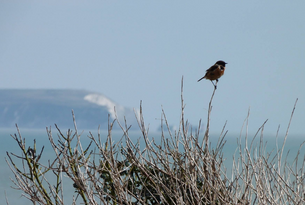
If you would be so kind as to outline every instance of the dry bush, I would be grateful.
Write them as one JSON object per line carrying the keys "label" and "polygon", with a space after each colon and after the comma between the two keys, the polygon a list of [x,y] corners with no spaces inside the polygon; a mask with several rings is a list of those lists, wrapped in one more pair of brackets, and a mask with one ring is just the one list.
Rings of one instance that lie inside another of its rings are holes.
{"label": "dry bush", "polygon": [[[246,144],[239,143],[238,150],[238,156],[233,160],[232,177],[228,178],[224,171],[222,150],[225,143],[225,125],[222,130],[216,148],[209,148],[209,124],[213,97],[216,90],[214,89],[209,105],[207,124],[203,139],[199,139],[200,121],[198,131],[193,132],[189,124],[184,118],[183,82],[181,88],[181,117],[179,129],[172,133],[168,125],[164,111],[162,109],[162,122],[161,143],[157,144],[153,139],[149,139],[148,130],[145,126],[141,104],[138,122],[145,145],[144,149],[140,149],[140,143],[131,141],[129,134],[129,127],[125,121],[123,125],[117,121],[109,122],[108,135],[104,140],[99,133],[95,136],[89,132],[90,144],[83,148],[73,114],[73,118],[75,127],[74,131],[69,130],[65,135],[56,125],[58,139],[54,139],[51,129],[47,128],[48,137],[56,157],[46,165],[39,163],[44,149],[38,150],[35,141],[33,148],[26,149],[25,139],[23,139],[18,128],[16,134],[12,136],[22,151],[22,156],[7,152],[8,159],[7,161],[15,177],[14,183],[16,187],[24,192],[24,196],[36,204],[64,204],[64,198],[73,198],[64,194],[63,183],[65,176],[72,182],[76,196],[73,200],[73,204],[187,204],[304,204],[304,164],[298,167],[297,161],[300,156],[296,155],[296,162],[290,166],[282,159],[284,143],[282,148],[277,150],[274,156],[266,155],[265,148],[262,139],[259,146],[259,151],[255,153],[252,142],[248,147],[246,134]],[[118,123],[122,131],[122,138],[115,144],[112,140],[112,128],[114,123]],[[264,123],[255,136],[263,135]],[[21,160],[23,166],[19,168],[13,160]],[[289,126],[288,127],[286,137],[287,138]]]}

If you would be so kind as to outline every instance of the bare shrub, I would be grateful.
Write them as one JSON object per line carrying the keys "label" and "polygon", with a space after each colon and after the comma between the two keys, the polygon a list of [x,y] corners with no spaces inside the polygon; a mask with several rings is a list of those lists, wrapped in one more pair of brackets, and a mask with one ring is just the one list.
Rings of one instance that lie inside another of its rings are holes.
{"label": "bare shrub", "polygon": [[[73,204],[197,204],[304,204],[304,162],[299,168],[298,161],[299,153],[294,164],[289,165],[282,159],[284,143],[281,149],[276,150],[274,156],[266,155],[262,138],[265,122],[254,137],[262,136],[257,153],[254,148],[252,142],[249,147],[246,134],[245,146],[240,142],[238,148],[238,156],[233,159],[232,175],[230,179],[225,175],[223,164],[224,160],[222,150],[225,145],[225,125],[221,132],[219,140],[215,148],[209,148],[209,127],[213,96],[216,90],[214,89],[209,105],[207,124],[203,139],[199,138],[201,121],[197,131],[192,130],[188,122],[184,118],[183,81],[182,79],[181,92],[181,117],[179,129],[173,133],[169,127],[164,110],[162,110],[162,122],[161,143],[157,144],[154,139],[149,139],[148,130],[145,126],[141,103],[138,123],[145,145],[144,149],[140,149],[140,143],[132,141],[129,135],[129,127],[126,121],[122,124],[117,121],[109,122],[108,133],[106,140],[102,139],[99,131],[96,137],[90,132],[88,136],[91,142],[83,148],[73,113],[74,131],[70,130],[65,134],[56,126],[58,134],[55,140],[50,128],[46,129],[49,140],[56,157],[46,165],[39,163],[45,147],[39,151],[34,140],[34,146],[27,149],[25,142],[17,126],[17,134],[11,136],[17,143],[22,151],[21,156],[7,152],[7,161],[15,177],[14,183],[16,187],[24,192],[24,196],[36,204],[64,204],[64,198],[72,197],[64,194],[63,186],[64,176],[70,180],[75,190],[76,196],[73,200]],[[118,123],[122,131],[122,138],[115,144],[112,139],[112,130],[114,123]],[[15,160],[21,160],[22,168],[16,165]],[[288,125],[285,141],[288,135],[289,126]],[[50,174],[55,180],[50,180]]]}

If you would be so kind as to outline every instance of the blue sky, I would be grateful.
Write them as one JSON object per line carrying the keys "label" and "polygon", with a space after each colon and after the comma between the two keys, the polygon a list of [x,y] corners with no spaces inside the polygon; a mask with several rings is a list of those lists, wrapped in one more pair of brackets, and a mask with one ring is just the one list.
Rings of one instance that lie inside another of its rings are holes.
{"label": "blue sky", "polygon": [[206,124],[208,103],[213,90],[212,84],[205,80],[198,83],[197,80],[205,74],[205,70],[220,59],[228,62],[225,74],[220,80],[214,99],[211,120],[211,133],[219,134],[226,120],[229,134],[239,133],[250,106],[249,131],[253,134],[267,118],[265,133],[275,134],[280,124],[280,134],[284,135],[295,100],[299,98],[290,130],[292,134],[304,134],[305,104],[304,80],[305,74],[304,62],[305,52],[305,1],[190,1],[24,1],[0,1],[0,63],[1,73],[0,88],[30,88],[83,89],[102,93],[122,106],[138,108],[142,99],[145,122],[154,130],[160,123],[161,105],[164,109],[170,124],[178,124],[180,117],[180,89],[181,77],[184,76],[185,116],[193,126],[198,124],[199,119]]}

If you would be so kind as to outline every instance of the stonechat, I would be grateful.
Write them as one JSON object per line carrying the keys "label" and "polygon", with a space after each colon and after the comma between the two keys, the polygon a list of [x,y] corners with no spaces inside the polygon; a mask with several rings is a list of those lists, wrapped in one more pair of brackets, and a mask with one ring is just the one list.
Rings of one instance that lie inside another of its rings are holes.
{"label": "stonechat", "polygon": [[[217,84],[218,80],[224,73],[226,67],[225,66],[227,63],[221,60],[219,60],[212,66],[208,69],[207,68],[205,76],[199,79],[198,82],[204,78],[211,81],[215,88],[215,89],[217,88]],[[216,84],[213,83],[213,80],[216,80]]]}

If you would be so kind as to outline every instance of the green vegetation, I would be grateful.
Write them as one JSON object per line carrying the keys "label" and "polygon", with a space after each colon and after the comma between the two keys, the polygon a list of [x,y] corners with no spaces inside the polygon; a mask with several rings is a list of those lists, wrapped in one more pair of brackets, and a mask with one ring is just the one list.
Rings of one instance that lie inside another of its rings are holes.
{"label": "green vegetation", "polygon": [[[145,144],[144,148],[140,149],[140,143],[131,141],[129,135],[129,125],[115,121],[109,123],[107,140],[103,141],[101,135],[95,136],[89,133],[91,143],[83,148],[73,114],[74,126],[74,131],[68,130],[67,134],[63,134],[60,129],[56,126],[58,133],[56,140],[53,136],[51,130],[47,128],[47,133],[54,152],[54,158],[46,165],[39,163],[44,149],[38,150],[35,141],[32,148],[26,146],[25,142],[17,126],[18,133],[12,136],[22,151],[21,156],[7,152],[8,159],[7,161],[15,177],[14,181],[16,188],[23,190],[25,196],[35,204],[64,204],[64,198],[74,197],[64,195],[63,181],[65,177],[70,179],[75,190],[74,204],[188,204],[289,204],[305,204],[304,162],[299,168],[297,164],[299,153],[293,165],[289,165],[282,159],[284,144],[276,152],[273,156],[265,154],[263,140],[259,143],[258,153],[254,154],[254,147],[252,143],[248,146],[246,137],[246,145],[237,147],[238,155],[234,160],[232,170],[232,177],[228,177],[224,171],[222,150],[225,145],[225,125],[222,130],[217,146],[213,149],[209,147],[209,122],[213,97],[216,90],[214,89],[209,105],[207,124],[203,139],[199,138],[200,132],[191,130],[189,124],[184,118],[183,83],[181,89],[181,117],[179,129],[173,134],[169,128],[164,111],[162,122],[161,144],[156,144],[154,140],[149,140],[142,113],[142,108],[140,104],[140,115],[138,122]],[[112,138],[112,128],[116,122],[121,127],[122,137],[119,142],[113,143]],[[253,138],[258,137],[263,134],[264,123]],[[21,160],[23,167],[18,167],[14,161]],[[50,175],[57,180],[49,180]],[[285,140],[288,134],[289,123]]]}

